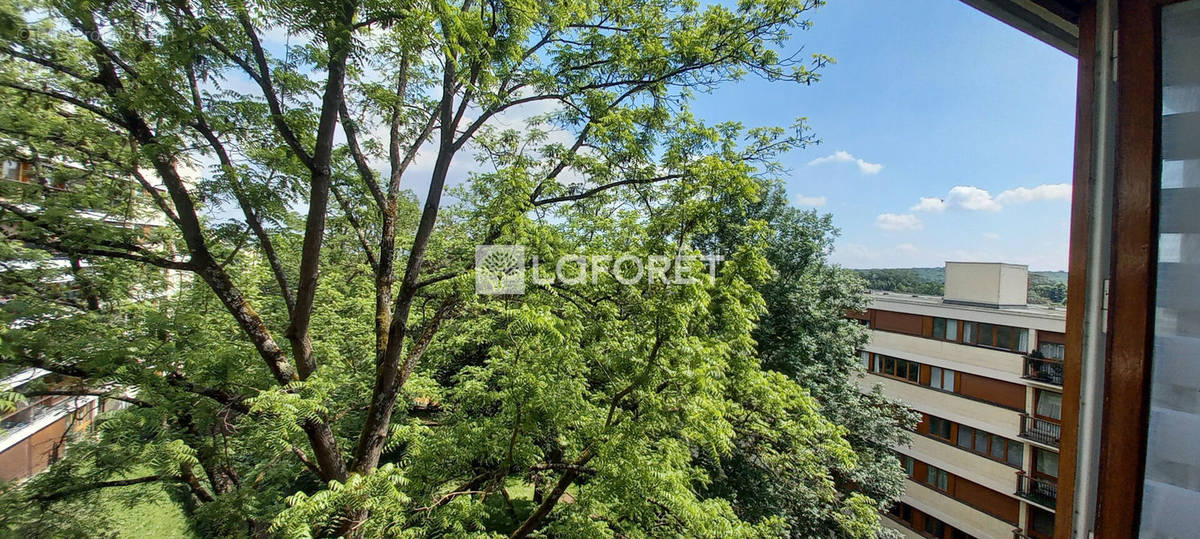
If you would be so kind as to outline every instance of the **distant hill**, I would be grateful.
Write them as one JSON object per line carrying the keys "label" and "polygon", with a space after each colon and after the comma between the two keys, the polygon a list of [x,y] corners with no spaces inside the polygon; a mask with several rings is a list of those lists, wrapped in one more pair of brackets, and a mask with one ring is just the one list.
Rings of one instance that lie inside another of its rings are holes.
{"label": "distant hill", "polygon": [[[871,289],[913,294],[942,295],[944,291],[944,282],[945,278],[944,267],[933,267],[929,268],[907,268],[857,269],[853,270],[866,280]],[[1036,304],[1047,304],[1064,305],[1066,300],[1067,271],[1030,271],[1029,276],[1029,302]]]}

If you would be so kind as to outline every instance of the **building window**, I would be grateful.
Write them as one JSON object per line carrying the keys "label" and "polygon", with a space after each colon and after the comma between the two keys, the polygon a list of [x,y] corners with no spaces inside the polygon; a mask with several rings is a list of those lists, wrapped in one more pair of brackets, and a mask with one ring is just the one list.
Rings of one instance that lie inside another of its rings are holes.
{"label": "building window", "polygon": [[958,428],[958,438],[957,443],[958,447],[968,450],[972,450],[973,444],[974,429],[970,427],[960,424]]}
{"label": "building window", "polygon": [[21,163],[16,161],[7,160],[3,162],[3,178],[12,181],[22,181],[22,168]]}
{"label": "building window", "polygon": [[957,341],[958,325],[958,321],[953,319],[937,318],[933,318],[933,338],[951,341]]}
{"label": "building window", "polygon": [[995,348],[999,348],[1017,352],[1022,352],[1028,349],[1028,329],[976,322],[965,322],[963,334],[965,343]]}
{"label": "building window", "polygon": [[908,478],[913,478],[915,473],[915,462],[913,458],[906,455],[901,455],[900,458],[905,471]]}
{"label": "building window", "polygon": [[954,392],[955,371],[944,369],[937,367],[931,367],[930,386],[936,389],[940,389],[945,391]]}
{"label": "building window", "polygon": [[1039,509],[1030,505],[1030,529],[1038,535],[1046,537],[1053,537],[1054,533],[1054,522],[1055,518],[1054,514]]}
{"label": "building window", "polygon": [[1002,462],[1014,467],[1020,468],[1022,464],[1024,447],[1022,443],[1014,441],[960,424],[958,428],[956,445],[961,448],[991,459]]}
{"label": "building window", "polygon": [[1037,399],[1035,413],[1039,416],[1061,421],[1061,394],[1049,391],[1039,390],[1037,394]]}
{"label": "building window", "polygon": [[1036,451],[1036,470],[1039,474],[1056,478],[1058,477],[1058,454],[1053,452],[1040,449]]}
{"label": "building window", "polygon": [[945,523],[933,517],[926,515],[925,518],[924,531],[936,538],[940,538],[945,537],[945,532],[947,527]]}
{"label": "building window", "polygon": [[884,356],[879,356],[883,358],[883,374],[907,380],[916,383],[919,381],[920,364],[906,360]]}
{"label": "building window", "polygon": [[860,356],[862,361],[862,365],[865,370],[870,370],[871,366],[871,356],[870,352],[865,351],[861,351]]}
{"label": "building window", "polygon": [[1008,446],[1007,451],[1008,451],[1006,461],[1010,465],[1021,469],[1023,462],[1023,453],[1024,447],[1022,443],[1010,440],[1006,441]]}
{"label": "building window", "polygon": [[930,434],[937,437],[947,440],[951,440],[951,423],[944,419],[930,416],[928,418]]}
{"label": "building window", "polygon": [[926,484],[939,490],[944,491],[948,491],[948,480],[949,474],[945,471],[935,467],[927,465]]}
{"label": "building window", "polygon": [[1041,353],[1043,357],[1051,359],[1063,360],[1065,356],[1065,345],[1058,343],[1041,343],[1038,349]]}

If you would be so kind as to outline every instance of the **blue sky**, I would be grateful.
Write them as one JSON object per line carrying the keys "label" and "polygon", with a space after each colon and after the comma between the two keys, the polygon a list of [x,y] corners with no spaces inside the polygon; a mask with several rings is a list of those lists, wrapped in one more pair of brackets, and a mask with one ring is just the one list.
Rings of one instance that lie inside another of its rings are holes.
{"label": "blue sky", "polygon": [[749,78],[700,97],[693,109],[708,121],[737,120],[749,125],[789,124],[795,117],[805,117],[821,143],[785,156],[787,190],[795,205],[830,213],[841,231],[832,260],[848,267],[941,266],[945,260],[1001,261],[1028,264],[1035,270],[1066,269],[1075,92],[1075,59],[954,0],[834,0],[812,14],[813,28],[795,33],[792,44],[835,57],[838,63],[824,70],[821,82],[805,87]]}

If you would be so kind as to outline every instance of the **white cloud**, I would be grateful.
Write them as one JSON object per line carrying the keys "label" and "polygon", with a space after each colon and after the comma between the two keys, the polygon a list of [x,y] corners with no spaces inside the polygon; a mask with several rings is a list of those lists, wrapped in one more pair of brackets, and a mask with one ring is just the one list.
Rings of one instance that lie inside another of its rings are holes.
{"label": "white cloud", "polygon": [[995,201],[987,190],[982,189],[972,186],[955,186],[950,191],[947,197],[946,202],[947,207],[958,208],[973,211],[998,211],[1002,209],[1001,205]]}
{"label": "white cloud", "polygon": [[839,150],[830,155],[814,159],[807,164],[811,166],[821,165],[827,163],[839,163],[852,162],[856,163],[861,173],[869,175],[877,174],[884,168],[882,164],[868,162],[860,158],[856,158],[850,153],[843,150]]}
{"label": "white cloud", "polygon": [[1032,187],[1020,187],[1004,191],[993,197],[988,191],[974,186],[959,185],[952,187],[945,198],[931,197],[921,197],[919,203],[910,207],[910,211],[919,212],[941,212],[947,209],[959,209],[971,211],[1000,211],[1005,204],[1018,204],[1041,200],[1069,200],[1071,196],[1071,184],[1045,184]]}
{"label": "white cloud", "polygon": [[885,213],[878,216],[875,223],[878,228],[895,231],[902,230],[919,230],[923,228],[923,224],[917,216],[910,214],[901,214]]}
{"label": "white cloud", "polygon": [[903,243],[896,245],[895,250],[902,253],[913,254],[917,253],[919,250],[916,246],[911,243]]}
{"label": "white cloud", "polygon": [[798,206],[807,207],[817,207],[824,206],[828,199],[824,196],[807,196],[800,194],[795,197],[794,201]]}
{"label": "white cloud", "polygon": [[940,212],[945,210],[946,205],[944,200],[936,197],[921,197],[920,202],[916,205],[910,207],[910,211],[927,212]]}
{"label": "white cloud", "polygon": [[987,232],[982,234],[983,237],[987,239],[994,240],[1000,239],[1000,235],[996,233],[992,232]]}
{"label": "white cloud", "polygon": [[919,203],[911,207],[909,211],[939,212],[949,209],[961,209],[971,211],[998,211],[1002,210],[1002,205],[996,201],[988,191],[977,187],[959,185],[951,188],[944,200],[934,197],[922,197]]}
{"label": "white cloud", "polygon": [[1072,191],[1071,185],[1067,183],[1059,184],[1045,184],[1036,186],[1032,188],[1020,187],[1001,192],[994,199],[1002,204],[1025,203],[1040,200],[1070,200]]}
{"label": "white cloud", "polygon": [[882,170],[883,166],[882,164],[874,163],[869,163],[861,159],[857,159],[856,162],[860,171],[864,174],[871,175],[878,174]]}
{"label": "white cloud", "polygon": [[848,162],[853,161],[855,158],[849,153],[843,150],[839,150],[832,154],[827,156],[814,159],[807,164],[810,166],[814,166],[827,163]]}

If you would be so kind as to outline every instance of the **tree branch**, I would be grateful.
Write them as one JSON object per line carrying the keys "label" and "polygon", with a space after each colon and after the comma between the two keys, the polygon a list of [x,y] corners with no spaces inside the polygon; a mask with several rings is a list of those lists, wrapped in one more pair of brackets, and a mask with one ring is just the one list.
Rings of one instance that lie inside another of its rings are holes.
{"label": "tree branch", "polygon": [[180,477],[176,477],[156,475],[151,475],[133,479],[114,480],[97,482],[84,485],[80,485],[46,494],[35,495],[34,499],[40,502],[52,502],[75,495],[100,489],[135,485],[161,481],[185,481]]}
{"label": "tree branch", "polygon": [[579,200],[590,197],[598,193],[617,187],[625,185],[640,185],[657,183],[685,177],[685,174],[672,174],[651,178],[639,178],[622,180],[599,186],[593,188],[578,194],[553,197],[535,201],[532,203],[535,207],[562,202],[573,201]]}

